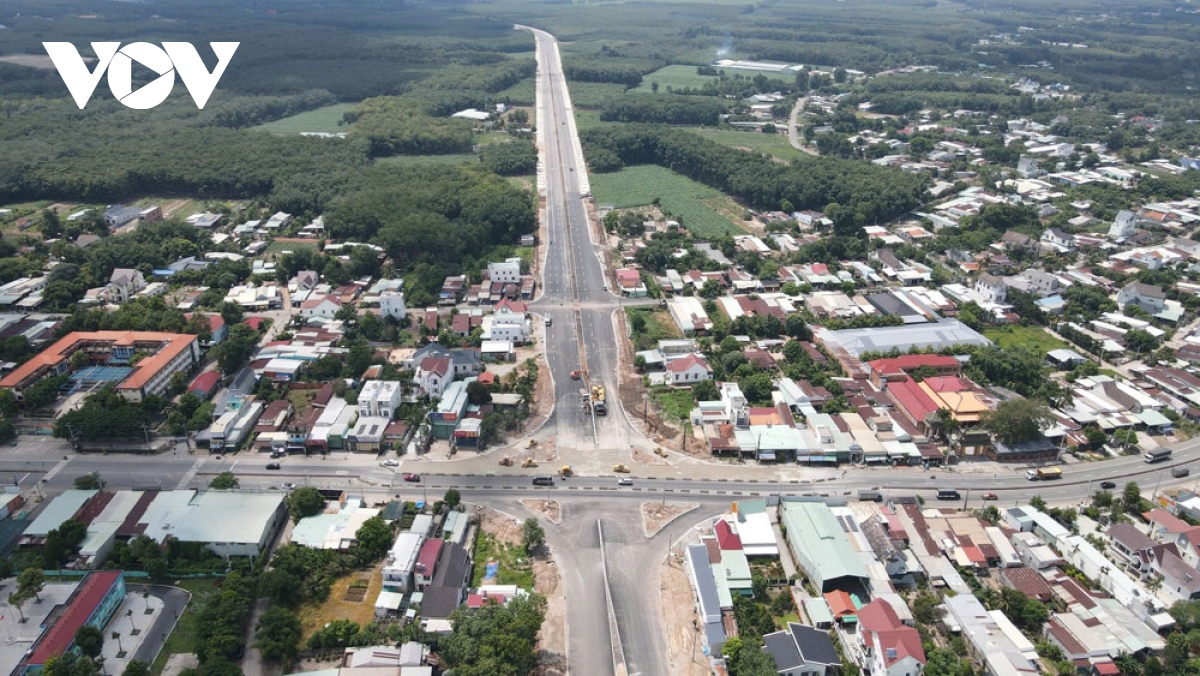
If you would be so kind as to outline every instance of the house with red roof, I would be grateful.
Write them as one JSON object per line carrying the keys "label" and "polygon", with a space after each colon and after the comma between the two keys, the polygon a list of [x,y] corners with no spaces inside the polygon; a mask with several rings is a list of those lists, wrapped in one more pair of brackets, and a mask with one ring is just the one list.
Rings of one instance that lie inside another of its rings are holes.
{"label": "house with red roof", "polygon": [[221,377],[219,371],[206,371],[195,378],[189,387],[187,391],[204,400],[210,399],[219,387]]}
{"label": "house with red roof", "polygon": [[857,635],[866,661],[865,670],[873,676],[913,676],[922,672],[926,662],[926,658],[919,633],[915,628],[903,625],[891,604],[882,599],[875,599],[858,610],[859,631]]}
{"label": "house with red roof", "polygon": [[426,539],[419,551],[414,571],[417,588],[422,590],[431,584],[438,559],[441,553],[444,540],[433,538]]}
{"label": "house with red roof", "polygon": [[415,374],[415,380],[423,392],[432,398],[439,398],[448,384],[454,379],[451,370],[451,360],[447,357],[426,357],[420,363]]}
{"label": "house with red roof", "polygon": [[713,369],[702,356],[693,353],[673,360],[667,364],[666,369],[669,384],[674,386],[683,385],[690,385],[713,378]]}
{"label": "house with red roof", "polygon": [[[200,340],[201,347],[207,348],[215,346],[219,344],[227,337],[229,329],[221,315],[217,313],[206,313],[198,315],[201,320],[206,322],[209,331],[210,337],[208,341]],[[189,321],[196,315],[192,314],[184,314]]]}
{"label": "house with red roof", "polygon": [[337,295],[332,293],[319,298],[312,298],[303,302],[300,307],[300,314],[306,318],[316,318],[333,319],[337,313],[343,306],[343,299]]}
{"label": "house with red roof", "polygon": [[946,355],[928,354],[911,354],[893,358],[887,358],[879,359],[869,362],[871,383],[882,388],[882,383],[904,379],[919,369],[931,369],[939,376],[957,376],[961,374],[962,365],[955,357]]}
{"label": "house with red roof", "polygon": [[623,295],[633,297],[645,297],[648,292],[647,288],[642,281],[640,272],[636,269],[632,268],[621,268],[614,271],[618,287]]}
{"label": "house with red roof", "polygon": [[724,550],[743,551],[743,546],[740,537],[733,529],[729,522],[723,519],[717,521],[714,527],[714,533],[720,549]]}
{"label": "house with red roof", "polygon": [[102,631],[127,597],[123,571],[95,571],[87,574],[68,600],[53,622],[34,643],[26,657],[12,673],[29,675],[41,672],[48,660],[61,656],[74,649],[75,638],[78,631],[86,625]]}

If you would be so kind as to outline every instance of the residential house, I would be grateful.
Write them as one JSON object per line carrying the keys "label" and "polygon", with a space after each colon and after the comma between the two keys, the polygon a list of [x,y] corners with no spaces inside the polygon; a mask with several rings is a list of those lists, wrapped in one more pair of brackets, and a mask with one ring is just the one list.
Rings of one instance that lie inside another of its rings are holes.
{"label": "residential house", "polygon": [[977,295],[984,300],[991,303],[1001,304],[1005,302],[1006,298],[1007,287],[1002,279],[987,273],[983,273],[976,281],[974,289]]}
{"label": "residential house", "polygon": [[135,269],[117,268],[112,272],[108,286],[110,303],[119,304],[124,304],[133,298],[135,294],[145,289],[147,284],[141,272]]}
{"label": "residential house", "polygon": [[774,661],[777,673],[783,676],[832,676],[839,673],[842,662],[828,632],[823,630],[789,621],[787,629],[763,636],[763,651],[769,654]]}
{"label": "residential house", "polygon": [[1179,601],[1186,601],[1200,599],[1200,571],[1185,561],[1176,551],[1174,545],[1166,544],[1155,547],[1149,562],[1149,569],[1161,577],[1162,582],[1158,590],[1159,597],[1169,605]]}
{"label": "residential house", "polygon": [[1063,284],[1061,279],[1055,275],[1051,274],[1039,269],[1031,268],[1023,272],[1021,276],[1028,284],[1030,288],[1033,292],[1043,296],[1059,293],[1063,288]]}
{"label": "residential house", "polygon": [[1043,232],[1040,241],[1044,248],[1052,249],[1064,253],[1074,251],[1076,247],[1075,237],[1058,228],[1050,228]]}
{"label": "residential house", "polygon": [[118,204],[107,206],[103,217],[106,224],[110,229],[116,229],[135,221],[139,218],[142,210],[141,208]]}
{"label": "residential house", "polygon": [[713,370],[703,357],[694,353],[681,358],[671,360],[666,366],[666,371],[670,385],[689,385],[706,380],[710,380],[713,376]]}
{"label": "residential house", "polygon": [[1136,233],[1137,217],[1132,211],[1126,210],[1120,210],[1108,232],[1108,237],[1119,243],[1128,240]]}
{"label": "residential house", "polygon": [[314,318],[333,319],[336,315],[343,305],[341,298],[334,294],[330,294],[319,298],[311,298],[305,301],[301,304],[300,311],[301,316],[308,318]]}
{"label": "residential house", "polygon": [[447,357],[429,357],[421,360],[414,377],[416,382],[424,393],[432,398],[440,397],[449,383],[454,379],[451,370],[451,360]]}
{"label": "residential house", "polygon": [[1030,249],[1037,243],[1034,239],[1024,234],[1010,230],[1004,233],[1000,240],[1000,244],[1008,249]]}
{"label": "residential house", "polygon": [[303,270],[298,272],[291,282],[289,283],[289,287],[299,290],[313,290],[319,283],[320,277],[318,272],[311,270]]}
{"label": "residential house", "polygon": [[872,676],[919,676],[923,670],[926,660],[920,636],[915,628],[903,624],[893,607],[885,600],[877,598],[858,610],[858,637],[865,660],[864,670]]}
{"label": "residential house", "polygon": [[389,316],[401,320],[405,317],[407,312],[404,299],[404,292],[390,290],[382,292],[379,296],[379,303],[380,311],[383,316]]}
{"label": "residential house", "polygon": [[1136,281],[1132,281],[1120,290],[1117,296],[1117,304],[1123,311],[1131,302],[1150,314],[1160,314],[1165,308],[1166,295],[1162,288]]}
{"label": "residential house", "polygon": [[632,268],[620,268],[614,271],[618,288],[623,295],[634,297],[646,297],[648,290],[643,282],[639,270]]}
{"label": "residential house", "polygon": [[487,277],[491,282],[510,283],[519,283],[521,276],[521,260],[518,256],[513,258],[509,258],[502,262],[490,262],[487,267]]}
{"label": "residential house", "polygon": [[497,305],[493,314],[485,324],[489,324],[491,329],[485,329],[484,333],[485,339],[497,341],[509,341],[515,344],[523,344],[528,340],[531,326],[528,317],[526,304],[521,301],[511,301],[505,298]]}

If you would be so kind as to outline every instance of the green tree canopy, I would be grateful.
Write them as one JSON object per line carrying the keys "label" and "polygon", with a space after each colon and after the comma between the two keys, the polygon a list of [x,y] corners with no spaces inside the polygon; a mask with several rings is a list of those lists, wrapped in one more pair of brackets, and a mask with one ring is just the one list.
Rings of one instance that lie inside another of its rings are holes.
{"label": "green tree canopy", "polygon": [[238,488],[240,483],[238,478],[233,472],[225,471],[214,477],[210,482],[209,487],[218,490],[229,490]]}
{"label": "green tree canopy", "polygon": [[364,551],[371,560],[376,560],[383,557],[388,551],[393,541],[391,526],[380,516],[375,516],[365,520],[356,533],[357,544],[360,550]]}
{"label": "green tree canopy", "polygon": [[487,604],[475,611],[460,606],[450,617],[454,632],[441,639],[440,646],[445,664],[452,669],[456,676],[522,676],[531,672],[537,663],[536,639],[545,615],[546,599],[537,593],[524,597],[517,597],[504,604]]}
{"label": "green tree canopy", "polygon": [[288,662],[295,656],[301,635],[301,624],[299,618],[290,610],[277,606],[272,606],[261,615],[258,623],[255,646],[260,650],[264,659],[270,662]]}
{"label": "green tree canopy", "polygon": [[982,416],[982,421],[985,428],[1003,442],[1007,444],[1021,443],[1039,438],[1044,430],[1050,427],[1055,419],[1049,406],[1043,402],[1033,399],[1013,399],[1002,403],[993,411],[989,411]]}
{"label": "green tree canopy", "polygon": [[294,521],[298,522],[303,518],[320,513],[325,507],[325,500],[317,489],[312,487],[303,487],[295,490],[288,496],[288,505],[293,517]]}

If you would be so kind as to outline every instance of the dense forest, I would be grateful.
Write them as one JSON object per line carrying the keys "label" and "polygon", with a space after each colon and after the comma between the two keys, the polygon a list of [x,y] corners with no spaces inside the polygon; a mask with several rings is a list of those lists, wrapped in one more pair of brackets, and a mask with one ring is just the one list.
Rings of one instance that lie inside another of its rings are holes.
{"label": "dense forest", "polygon": [[731,195],[756,208],[779,209],[786,202],[794,208],[826,210],[838,229],[847,233],[861,232],[862,225],[889,220],[919,205],[926,178],[857,162],[823,158],[819,160],[798,160],[789,165],[781,165],[769,157],[724,146],[684,130],[658,126],[626,125],[591,129],[581,133],[591,170],[614,171],[625,165],[658,164]]}
{"label": "dense forest", "polygon": [[687,96],[628,95],[612,101],[603,107],[600,112],[600,120],[605,121],[655,123],[712,126],[719,124],[721,115],[727,113],[730,108],[730,101],[713,97]]}

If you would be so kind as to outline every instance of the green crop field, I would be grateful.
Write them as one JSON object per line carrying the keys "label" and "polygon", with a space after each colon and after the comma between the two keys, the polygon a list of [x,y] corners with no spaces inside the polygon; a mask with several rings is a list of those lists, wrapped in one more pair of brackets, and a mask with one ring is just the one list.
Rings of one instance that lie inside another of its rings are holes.
{"label": "green crop field", "polygon": [[295,133],[316,132],[335,133],[348,131],[349,127],[345,125],[339,125],[345,113],[353,109],[357,104],[343,103],[324,107],[254,127],[253,129],[277,133]]}
{"label": "green crop field", "polygon": [[[710,82],[717,81],[717,76],[698,75],[694,65],[668,65],[644,76],[640,85],[631,91],[638,93],[653,93],[652,83],[657,82],[659,86],[659,93],[666,93],[669,86],[673,89],[692,88],[698,89]],[[739,75],[746,78],[752,78],[761,74],[770,79],[785,83],[793,82],[794,76],[783,75],[742,69],[723,67],[718,67],[718,71],[725,71],[728,76]]]}
{"label": "green crop field", "polygon": [[624,85],[608,83],[570,82],[569,86],[572,103],[575,107],[594,108],[599,108],[609,101],[623,96],[626,91]]}
{"label": "green crop field", "polygon": [[664,168],[653,165],[641,165],[627,168],[615,173],[591,175],[591,184],[597,204],[611,205],[617,209],[651,205],[656,198],[662,207],[698,237],[710,237],[726,233],[742,233],[741,229],[718,212],[711,204],[720,199],[729,200],[722,193]]}
{"label": "green crop field", "polygon": [[727,146],[744,148],[787,160],[810,157],[791,146],[785,133],[767,134],[757,132],[741,131],[725,128],[695,128],[690,130],[708,139]]}
{"label": "green crop field", "polygon": [[510,104],[517,105],[531,105],[535,103],[535,78],[526,78],[513,85],[496,93],[495,96],[497,100],[502,101],[507,99]]}

